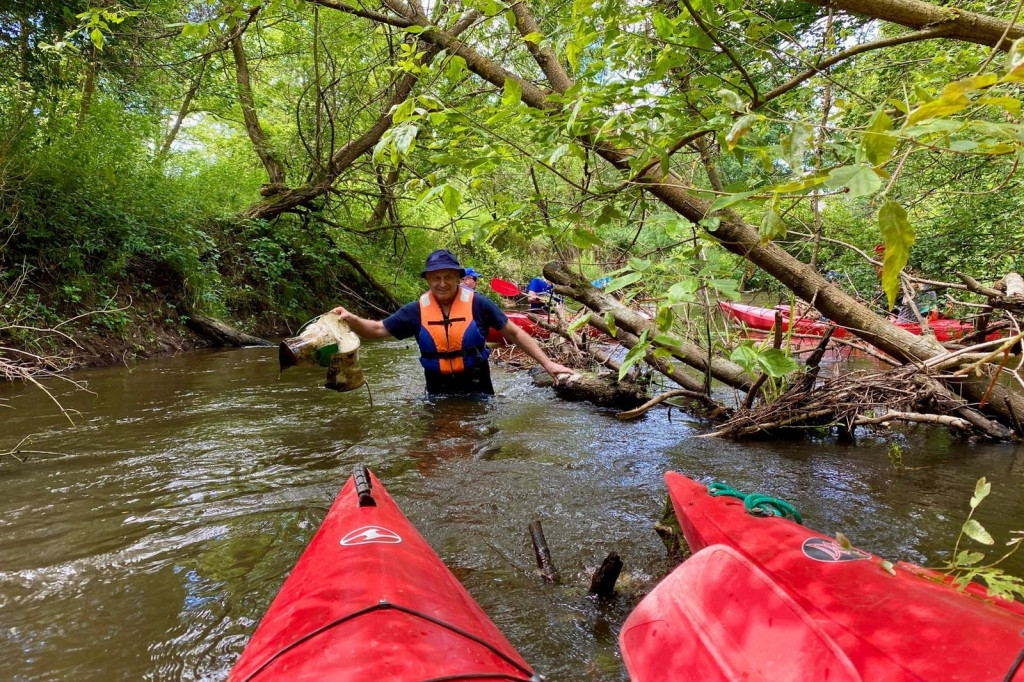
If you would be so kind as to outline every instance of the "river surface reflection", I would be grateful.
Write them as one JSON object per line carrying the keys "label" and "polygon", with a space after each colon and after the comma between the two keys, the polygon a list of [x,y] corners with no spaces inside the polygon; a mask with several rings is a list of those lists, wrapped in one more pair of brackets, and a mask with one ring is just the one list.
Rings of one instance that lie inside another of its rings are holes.
{"label": "river surface reflection", "polygon": [[[800,509],[809,525],[829,534],[842,531],[857,545],[893,560],[935,563],[944,557],[965,517],[976,478],[985,475],[995,485],[976,517],[999,539],[1024,526],[1022,448],[1006,445],[979,445],[958,441],[935,429],[911,429],[845,446],[826,440],[742,444],[695,437],[704,427],[679,412],[655,411],[635,422],[620,423],[609,410],[561,402],[521,373],[494,372],[498,396],[489,400],[425,401],[415,351],[404,342],[364,344],[360,361],[373,386],[373,407],[364,391],[339,394],[321,388],[323,371],[295,368],[279,376],[275,349],[202,352],[77,373],[94,395],[55,385],[64,406],[80,412],[73,429],[42,392],[22,386],[0,386],[0,451],[35,433],[31,448],[53,453],[0,462],[0,680],[222,680],[356,463],[372,467],[408,516],[526,659],[552,680],[625,680],[615,641],[620,624],[639,595],[668,569],[663,547],[652,529],[664,499],[663,472],[669,469],[787,498]],[[618,602],[602,607],[584,597],[592,570],[614,549],[625,561]],[[536,572],[526,526],[540,518],[565,585],[545,586]],[[885,455],[894,442],[901,447],[905,470],[896,470]],[[1013,558],[1009,570],[1024,574],[1024,559]]]}

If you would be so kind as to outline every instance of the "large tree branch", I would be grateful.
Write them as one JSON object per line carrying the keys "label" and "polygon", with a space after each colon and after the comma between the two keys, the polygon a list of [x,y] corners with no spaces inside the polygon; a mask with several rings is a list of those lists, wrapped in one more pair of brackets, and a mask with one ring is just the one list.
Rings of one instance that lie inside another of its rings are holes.
{"label": "large tree branch", "polygon": [[242,34],[238,34],[230,42],[231,49],[235,60],[239,102],[247,132],[256,152],[268,174],[270,183],[277,185],[285,183],[286,177],[283,165],[270,149],[267,137],[259,121],[252,91],[250,74],[242,40]]}
{"label": "large tree branch", "polygon": [[1007,50],[1013,41],[1024,36],[1024,25],[1012,25],[1008,22],[989,16],[950,7],[943,7],[919,0],[805,0],[813,4],[863,15],[918,29],[947,26],[951,29],[945,37]]}
{"label": "large tree branch", "polygon": [[[240,215],[244,218],[268,220],[307,204],[328,192],[339,175],[364,154],[373,149],[393,123],[391,110],[408,98],[419,78],[418,74],[407,73],[399,78],[392,95],[384,105],[380,117],[359,137],[349,141],[334,152],[324,169],[311,180],[303,185],[271,197],[250,207]],[[469,28],[479,16],[479,12],[471,11],[458,20],[450,29],[451,36],[457,36]],[[358,16],[365,16],[365,11],[331,0],[315,0],[318,4]],[[443,48],[434,42],[420,56],[420,64],[426,66]],[[419,17],[425,25],[426,17]]]}

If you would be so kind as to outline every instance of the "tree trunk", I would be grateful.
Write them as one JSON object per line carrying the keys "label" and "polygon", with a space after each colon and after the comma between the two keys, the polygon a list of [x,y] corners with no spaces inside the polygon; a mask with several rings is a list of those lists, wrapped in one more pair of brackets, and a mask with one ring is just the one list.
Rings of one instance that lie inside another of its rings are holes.
{"label": "tree trunk", "polygon": [[95,84],[98,71],[98,62],[94,59],[90,59],[87,64],[82,87],[79,113],[76,124],[76,130],[82,130],[86,119],[91,109],[92,102],[95,92]]}
{"label": "tree trunk", "polygon": [[250,335],[233,328],[214,318],[194,312],[189,312],[186,324],[197,333],[211,341],[216,345],[223,346],[272,346],[273,344],[261,338]]}
{"label": "tree trunk", "polygon": [[[570,272],[562,263],[552,262],[545,266],[544,275],[549,281],[566,288],[559,291],[581,302],[601,317],[609,313],[613,315],[616,328],[624,330],[639,338],[646,330],[651,338],[657,333],[654,323],[591,285],[587,280]],[[720,358],[712,358],[710,367],[712,377],[734,388],[749,391],[752,380],[739,365]],[[674,346],[664,346],[672,355],[688,365],[706,373],[708,369],[708,351],[688,341],[680,341]],[[684,388],[704,392],[701,386],[694,387],[692,379]],[[652,343],[652,349],[661,345]]]}
{"label": "tree trunk", "polygon": [[203,57],[198,75],[195,78],[186,94],[181,107],[173,125],[166,138],[158,154],[158,157],[165,157],[169,152],[172,145],[175,140],[184,119],[188,115],[190,105],[200,86],[209,57],[208,54]]}
{"label": "tree trunk", "polygon": [[283,185],[287,181],[283,165],[270,151],[267,137],[259,122],[252,91],[250,74],[242,41],[242,34],[231,39],[230,44],[236,66],[236,80],[238,87],[239,102],[248,135],[258,155],[268,174],[269,180],[272,185]]}

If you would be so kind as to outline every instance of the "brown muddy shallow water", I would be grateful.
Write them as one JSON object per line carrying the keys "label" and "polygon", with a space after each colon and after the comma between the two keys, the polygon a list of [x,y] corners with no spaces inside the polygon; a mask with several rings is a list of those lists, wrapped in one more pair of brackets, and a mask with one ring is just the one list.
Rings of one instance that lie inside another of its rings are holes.
{"label": "brown muddy shallow water", "polygon": [[[1024,447],[957,442],[940,430],[917,428],[862,439],[854,448],[823,439],[765,443],[737,443],[692,438],[705,427],[679,412],[656,411],[636,422],[620,423],[610,411],[557,401],[548,389],[535,388],[526,374],[495,371],[496,399],[425,402],[415,351],[403,342],[364,344],[360,361],[373,386],[373,408],[362,390],[341,395],[322,389],[323,371],[294,369],[278,376],[276,349],[203,352],[78,373],[95,395],[53,385],[65,406],[80,411],[73,429],[38,389],[0,385],[0,450],[10,449],[26,435],[36,434],[32,448],[56,454],[32,455],[23,463],[0,457],[0,680],[222,680],[356,463],[364,462],[376,472],[409,517],[527,660],[552,680],[626,680],[615,642],[618,628],[638,596],[669,568],[653,526],[663,501],[666,469],[784,497],[798,506],[810,526],[829,534],[842,531],[857,545],[888,558],[934,564],[948,555],[978,476],[988,476],[994,491],[976,516],[999,539],[1024,526]],[[604,607],[584,598],[591,572],[612,549],[625,560],[618,602]],[[526,526],[540,518],[565,585],[544,585],[536,572]],[[893,443],[900,445],[906,470],[896,470],[885,455]],[[1024,558],[1013,558],[1008,569],[1024,575]]]}

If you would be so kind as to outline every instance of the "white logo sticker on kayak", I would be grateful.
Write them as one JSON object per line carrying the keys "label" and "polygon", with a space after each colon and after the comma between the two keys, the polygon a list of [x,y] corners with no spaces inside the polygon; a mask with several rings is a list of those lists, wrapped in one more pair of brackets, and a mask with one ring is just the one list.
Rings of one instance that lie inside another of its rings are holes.
{"label": "white logo sticker on kayak", "polygon": [[871,554],[855,548],[845,548],[833,539],[812,537],[805,540],[802,546],[803,553],[809,558],[820,562],[834,563],[870,559]]}
{"label": "white logo sticker on kayak", "polygon": [[349,546],[371,544],[396,544],[402,542],[402,538],[395,532],[379,526],[367,526],[354,530],[345,535],[340,541],[341,546]]}

